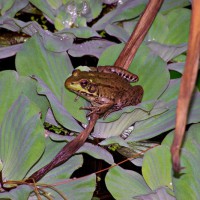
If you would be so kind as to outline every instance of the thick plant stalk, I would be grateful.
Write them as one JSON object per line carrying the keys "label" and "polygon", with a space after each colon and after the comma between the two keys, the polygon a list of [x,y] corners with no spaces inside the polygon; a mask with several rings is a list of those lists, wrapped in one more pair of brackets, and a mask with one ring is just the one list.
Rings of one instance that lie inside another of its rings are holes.
{"label": "thick plant stalk", "polygon": [[180,151],[182,143],[184,137],[185,129],[187,122],[187,118],[191,100],[197,76],[199,63],[200,53],[200,1],[198,0],[193,0],[192,11],[191,22],[190,27],[189,42],[187,56],[185,65],[185,69],[182,77],[178,101],[176,113],[176,123],[175,134],[172,146],[171,147],[171,151],[173,164],[173,168],[175,172],[179,172],[181,170],[180,161]]}
{"label": "thick plant stalk", "polygon": [[91,118],[88,125],[87,126],[76,138],[65,145],[61,150],[54,158],[51,162],[42,168],[37,171],[28,178],[26,182],[33,182],[33,180],[36,182],[40,180],[43,176],[56,167],[62,164],[68,160],[84,143],[88,137],[95,125],[97,120],[99,119],[99,115],[94,113],[89,117]]}
{"label": "thick plant stalk", "polygon": [[160,8],[163,2],[163,0],[150,0],[145,9],[141,17],[136,26],[129,39],[124,48],[117,59],[114,65],[114,66],[118,66],[123,68],[127,70],[129,67],[139,47],[144,39]]}

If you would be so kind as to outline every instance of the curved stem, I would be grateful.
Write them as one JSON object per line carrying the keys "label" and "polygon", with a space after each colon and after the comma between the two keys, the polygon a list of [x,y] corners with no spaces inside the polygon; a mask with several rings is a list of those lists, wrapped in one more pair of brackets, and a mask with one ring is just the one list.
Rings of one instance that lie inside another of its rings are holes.
{"label": "curved stem", "polygon": [[136,26],[129,39],[124,48],[117,59],[114,65],[115,66],[121,67],[127,70],[129,67],[139,47],[144,39],[160,8],[163,2],[163,0],[150,0],[145,9],[141,17]]}
{"label": "curved stem", "polygon": [[37,171],[29,177],[26,181],[27,182],[32,182],[33,180],[36,182],[38,181],[46,174],[51,170],[67,161],[84,143],[93,129],[95,125],[97,120],[99,119],[99,115],[94,113],[90,116],[91,118],[88,125],[87,126],[75,139],[66,144],[54,158],[51,162],[42,168]]}
{"label": "curved stem", "polygon": [[185,69],[182,78],[180,88],[176,113],[176,122],[175,135],[171,149],[172,158],[173,164],[173,168],[175,172],[179,172],[181,170],[180,161],[180,151],[182,143],[184,137],[185,129],[187,122],[188,113],[192,96],[198,72],[199,63],[200,55],[200,14],[199,9],[200,11],[200,5],[199,0],[193,0],[192,8],[192,12],[190,28],[189,40],[187,56],[185,65]]}

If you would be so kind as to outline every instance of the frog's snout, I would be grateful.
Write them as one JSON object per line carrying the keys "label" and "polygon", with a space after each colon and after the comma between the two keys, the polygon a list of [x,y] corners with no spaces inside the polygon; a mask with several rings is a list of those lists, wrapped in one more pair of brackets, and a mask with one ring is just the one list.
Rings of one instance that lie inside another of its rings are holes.
{"label": "frog's snout", "polygon": [[69,88],[71,84],[72,86],[74,83],[69,81],[69,78],[67,78],[64,85],[65,85],[66,88]]}

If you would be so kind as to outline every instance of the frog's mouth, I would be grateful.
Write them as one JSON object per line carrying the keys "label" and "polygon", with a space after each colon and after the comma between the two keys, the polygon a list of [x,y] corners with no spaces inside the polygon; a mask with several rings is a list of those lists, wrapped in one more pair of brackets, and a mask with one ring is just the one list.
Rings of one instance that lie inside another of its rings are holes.
{"label": "frog's mouth", "polygon": [[75,101],[77,101],[81,95],[82,98],[83,97],[94,97],[94,95],[87,92],[82,91],[78,90],[79,91],[76,90],[72,91],[78,95],[75,97]]}

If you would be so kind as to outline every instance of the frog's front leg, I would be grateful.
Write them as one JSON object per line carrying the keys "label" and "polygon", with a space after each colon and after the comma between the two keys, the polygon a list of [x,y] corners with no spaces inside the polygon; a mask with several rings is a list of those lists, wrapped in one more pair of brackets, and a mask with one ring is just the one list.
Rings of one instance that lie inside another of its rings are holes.
{"label": "frog's front leg", "polygon": [[93,105],[86,107],[81,107],[80,109],[86,110],[90,110],[90,112],[86,115],[89,116],[94,113],[96,113],[100,115],[103,115],[103,117],[105,113],[106,114],[108,110],[112,108],[114,104],[114,101],[107,99],[101,100],[101,101],[97,99],[91,104]]}
{"label": "frog's front leg", "polygon": [[[94,113],[98,113],[97,114],[105,116],[104,113],[106,114],[107,112],[113,105],[103,104],[102,105],[94,106],[82,107],[79,109],[84,110],[90,110],[90,111],[87,115],[87,117]],[[107,115],[106,116],[107,118]],[[104,118],[105,120],[105,117]]]}

